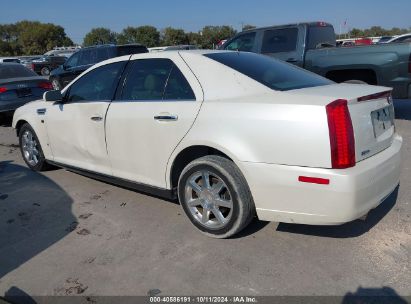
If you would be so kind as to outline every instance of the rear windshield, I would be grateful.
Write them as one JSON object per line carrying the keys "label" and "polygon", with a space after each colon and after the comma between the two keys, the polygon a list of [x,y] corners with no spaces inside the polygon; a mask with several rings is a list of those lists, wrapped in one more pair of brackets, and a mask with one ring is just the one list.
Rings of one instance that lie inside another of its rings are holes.
{"label": "rear windshield", "polygon": [[322,86],[332,84],[333,82],[325,78],[292,65],[267,56],[252,53],[242,52],[224,52],[220,53],[214,53],[203,55],[229,67],[249,77],[274,90],[284,91],[310,87]]}
{"label": "rear windshield", "polygon": [[38,76],[36,73],[30,70],[22,65],[18,64],[13,64],[1,65],[0,63],[0,79],[16,78],[23,77],[29,77]]}

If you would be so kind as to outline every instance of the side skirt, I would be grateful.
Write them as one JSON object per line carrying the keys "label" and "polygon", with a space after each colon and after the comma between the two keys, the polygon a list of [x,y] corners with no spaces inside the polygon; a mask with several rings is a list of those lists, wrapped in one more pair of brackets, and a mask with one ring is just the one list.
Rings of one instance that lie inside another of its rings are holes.
{"label": "side skirt", "polygon": [[177,200],[177,193],[175,189],[170,190],[156,187],[124,179],[111,176],[104,174],[91,171],[71,166],[48,160],[47,159],[47,163],[54,166],[60,167],[72,172],[111,184],[116,185],[128,189],[146,193],[154,196],[170,200]]}

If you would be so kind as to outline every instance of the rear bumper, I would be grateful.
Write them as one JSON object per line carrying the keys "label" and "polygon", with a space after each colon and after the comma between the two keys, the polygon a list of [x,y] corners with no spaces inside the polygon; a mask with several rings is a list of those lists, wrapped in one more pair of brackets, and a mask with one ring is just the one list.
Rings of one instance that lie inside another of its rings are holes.
{"label": "rear bumper", "polygon": [[[313,168],[255,163],[241,162],[241,168],[249,184],[254,200],[259,220],[293,223],[324,225],[331,225],[340,224],[354,220],[366,214],[372,209],[376,207],[396,188],[399,183],[401,156],[402,138],[396,134],[391,147],[367,159],[357,163],[355,167],[341,170]],[[329,185],[323,185],[303,183],[298,181],[298,176],[306,176],[323,178],[331,180]]]}

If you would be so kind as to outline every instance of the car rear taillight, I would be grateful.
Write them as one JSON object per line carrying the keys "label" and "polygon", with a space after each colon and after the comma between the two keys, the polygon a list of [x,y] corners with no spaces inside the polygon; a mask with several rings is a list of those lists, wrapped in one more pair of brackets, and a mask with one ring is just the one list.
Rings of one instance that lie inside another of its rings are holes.
{"label": "car rear taillight", "polygon": [[50,82],[40,82],[38,85],[39,88],[42,88],[48,90],[52,90],[53,88],[52,83]]}
{"label": "car rear taillight", "polygon": [[7,91],[7,88],[3,87],[0,87],[0,93],[3,93]]}
{"label": "car rear taillight", "polygon": [[329,130],[331,154],[332,168],[337,169],[349,168],[355,166],[355,145],[353,127],[346,100],[339,99],[327,105],[326,108]]}

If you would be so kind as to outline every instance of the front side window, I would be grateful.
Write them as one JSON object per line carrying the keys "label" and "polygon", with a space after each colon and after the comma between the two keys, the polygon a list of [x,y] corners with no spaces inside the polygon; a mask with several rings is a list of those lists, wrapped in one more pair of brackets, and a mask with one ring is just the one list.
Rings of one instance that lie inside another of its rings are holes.
{"label": "front side window", "polygon": [[298,28],[286,28],[284,29],[279,29],[269,30],[265,31],[262,45],[262,49],[261,53],[266,54],[274,53],[287,52],[295,51],[296,49],[298,34]]}
{"label": "front side window", "polygon": [[203,55],[209,58],[227,66],[274,90],[284,91],[332,84],[332,81],[310,72],[270,57],[253,53],[237,52],[221,52]]}
{"label": "front side window", "polygon": [[95,69],[89,72],[76,81],[69,89],[67,100],[69,102],[84,102],[88,101],[111,100],[113,99],[114,93],[126,62],[122,61],[102,66]]}
{"label": "front side window", "polygon": [[251,52],[253,48],[255,40],[256,34],[256,32],[251,32],[239,36],[229,43],[225,48],[225,49],[230,50],[235,50],[247,52]]}
{"label": "front side window", "polygon": [[80,53],[76,53],[71,56],[70,57],[65,64],[66,67],[68,68],[72,68],[78,66],[79,56],[80,58]]}

